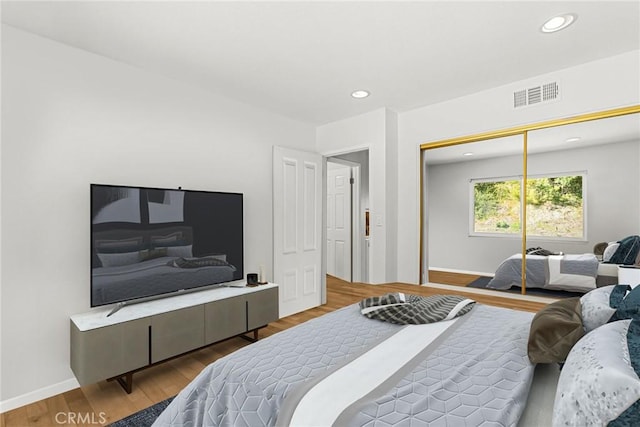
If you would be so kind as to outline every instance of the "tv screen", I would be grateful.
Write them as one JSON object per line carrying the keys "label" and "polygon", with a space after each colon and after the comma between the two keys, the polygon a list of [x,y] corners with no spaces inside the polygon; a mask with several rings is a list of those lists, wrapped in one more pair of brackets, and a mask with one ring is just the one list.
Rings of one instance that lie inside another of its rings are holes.
{"label": "tv screen", "polygon": [[151,297],[243,279],[243,194],[233,193],[183,190],[91,184],[91,303],[92,307]]}

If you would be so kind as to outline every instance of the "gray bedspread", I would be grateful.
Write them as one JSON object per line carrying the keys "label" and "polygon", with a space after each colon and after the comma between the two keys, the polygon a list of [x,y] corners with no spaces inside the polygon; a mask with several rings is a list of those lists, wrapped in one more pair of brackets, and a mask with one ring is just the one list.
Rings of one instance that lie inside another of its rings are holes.
{"label": "gray bedspread", "polygon": [[[440,426],[463,425],[491,425],[516,426],[525,405],[534,369],[527,357],[527,339],[533,314],[477,304],[472,311],[456,321],[460,323],[425,356],[396,379],[394,383],[357,404],[347,425],[421,425]],[[407,327],[370,319],[361,315],[356,304],[304,323],[259,341],[216,361],[203,370],[173,401],[156,421],[155,426],[270,426],[284,424],[278,417],[285,401],[318,377],[335,370]]]}

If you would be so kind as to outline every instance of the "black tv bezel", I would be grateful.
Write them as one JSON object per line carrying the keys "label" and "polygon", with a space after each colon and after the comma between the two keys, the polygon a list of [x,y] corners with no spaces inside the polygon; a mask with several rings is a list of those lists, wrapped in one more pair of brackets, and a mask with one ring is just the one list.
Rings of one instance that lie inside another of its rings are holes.
{"label": "black tv bezel", "polygon": [[[89,209],[90,213],[89,250],[90,261],[89,262],[90,290],[89,299],[91,308],[105,307],[114,305],[118,306],[109,314],[112,314],[125,304],[129,304],[165,298],[189,292],[194,292],[201,291],[217,287],[240,280],[244,277],[244,193],[210,190],[185,189],[181,187],[173,188],[115,184],[106,184],[90,183],[90,202]],[[187,289],[181,289],[144,296],[121,299],[121,300],[107,302],[102,304],[94,304],[93,297],[93,268],[92,261],[94,250],[94,239],[93,237],[94,227],[92,215],[93,214],[94,192],[95,187],[123,188],[145,190],[174,191],[180,191],[188,193],[218,194],[236,196],[240,196],[240,206],[242,217],[241,235],[239,240],[241,248],[241,262],[239,268],[240,279],[236,278],[232,280],[213,283],[199,286]]]}

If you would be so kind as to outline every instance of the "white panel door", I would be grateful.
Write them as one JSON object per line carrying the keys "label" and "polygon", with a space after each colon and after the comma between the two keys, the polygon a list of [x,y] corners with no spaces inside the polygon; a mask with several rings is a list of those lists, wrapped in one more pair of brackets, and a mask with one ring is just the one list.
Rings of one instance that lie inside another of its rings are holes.
{"label": "white panel door", "polygon": [[327,273],[343,280],[351,282],[352,253],[351,200],[351,167],[328,162],[327,171]]}
{"label": "white panel door", "polygon": [[321,304],[322,218],[322,157],[318,154],[274,146],[273,157],[273,182],[274,282],[280,285],[280,296],[279,315],[284,317],[317,306]]}

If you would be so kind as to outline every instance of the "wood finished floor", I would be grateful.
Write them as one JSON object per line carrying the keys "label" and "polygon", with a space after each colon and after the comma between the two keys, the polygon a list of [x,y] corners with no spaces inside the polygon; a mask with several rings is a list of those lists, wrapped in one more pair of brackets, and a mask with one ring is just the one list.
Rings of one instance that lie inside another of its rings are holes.
{"label": "wood finished floor", "polygon": [[431,283],[435,283],[451,285],[458,286],[466,286],[482,276],[468,274],[448,272],[436,270],[429,270],[429,280]]}
{"label": "wood finished floor", "polygon": [[[249,344],[246,340],[236,337],[152,367],[135,374],[133,392],[128,394],[115,382],[104,381],[77,389],[1,414],[0,427],[107,425],[177,394],[183,388],[207,365],[223,356]],[[365,297],[398,291],[427,296],[435,294],[464,294],[463,289],[452,291],[399,283],[380,285],[371,285],[344,282],[329,276],[327,280],[327,304],[278,320],[260,331],[261,338],[271,335],[308,320],[359,301]],[[536,312],[546,304],[543,303],[512,299],[498,295],[489,295],[469,294],[470,298],[485,304]],[[79,419],[87,422],[78,422]]]}

